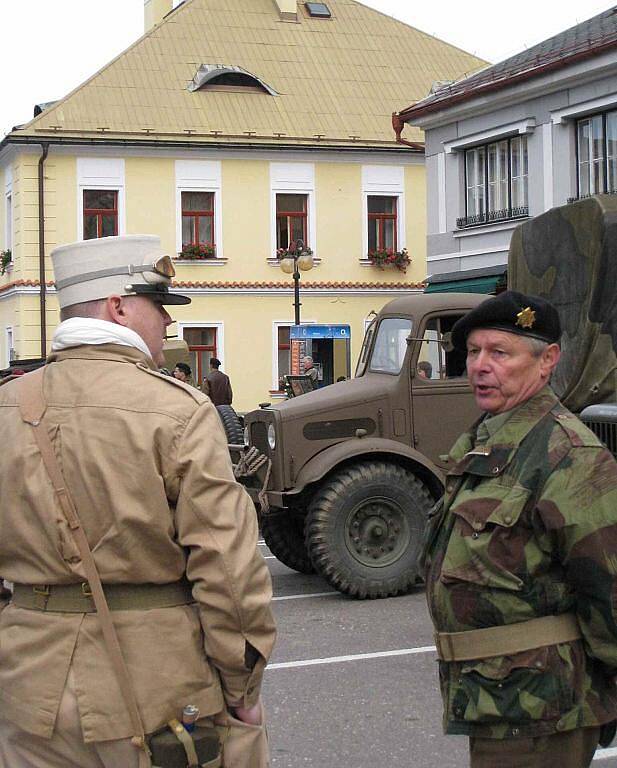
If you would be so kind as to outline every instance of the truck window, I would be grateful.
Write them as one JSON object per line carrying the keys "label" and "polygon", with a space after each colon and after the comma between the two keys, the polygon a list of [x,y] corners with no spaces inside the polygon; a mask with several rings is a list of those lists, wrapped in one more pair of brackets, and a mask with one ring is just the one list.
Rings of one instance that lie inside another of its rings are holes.
{"label": "truck window", "polygon": [[423,335],[417,365],[417,376],[421,378],[439,380],[462,377],[466,374],[466,355],[464,351],[456,350],[447,351],[443,342],[443,335],[450,332],[454,324],[462,315],[447,315],[447,316],[431,318],[428,322]]}
{"label": "truck window", "polygon": [[362,345],[355,373],[355,378],[363,375],[366,369],[370,349],[376,326],[376,320],[373,320],[366,331]]}
{"label": "truck window", "polygon": [[370,363],[370,371],[394,374],[398,374],[402,367],[407,348],[407,340],[411,332],[412,326],[411,320],[407,318],[384,318],[379,325]]}

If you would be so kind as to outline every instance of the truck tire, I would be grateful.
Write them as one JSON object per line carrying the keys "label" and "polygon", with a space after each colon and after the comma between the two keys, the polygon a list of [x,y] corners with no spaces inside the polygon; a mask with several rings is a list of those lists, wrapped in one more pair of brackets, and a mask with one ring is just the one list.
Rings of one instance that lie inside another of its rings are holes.
{"label": "truck tire", "polygon": [[269,515],[261,518],[261,532],[266,543],[273,555],[282,563],[292,569],[304,574],[312,574],[315,570],[307,552],[304,540],[304,519],[288,513],[283,515]]}
{"label": "truck tire", "polygon": [[338,591],[359,598],[381,598],[408,592],[417,581],[422,536],[428,512],[433,502],[427,487],[409,471],[395,464],[378,460],[358,463],[340,470],[325,482],[310,502],[306,524],[306,546],[316,570]]}
{"label": "truck tire", "polygon": [[243,428],[239,418],[231,405],[219,405],[215,407],[221,419],[227,438],[229,444],[243,445]]}

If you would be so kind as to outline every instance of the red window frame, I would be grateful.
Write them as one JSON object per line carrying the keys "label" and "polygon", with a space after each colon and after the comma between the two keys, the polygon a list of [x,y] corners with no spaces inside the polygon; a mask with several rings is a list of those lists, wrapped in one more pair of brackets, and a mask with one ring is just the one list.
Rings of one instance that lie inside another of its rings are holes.
{"label": "red window frame", "polygon": [[[183,247],[187,245],[204,245],[215,246],[214,209],[215,202],[214,197],[214,192],[181,191],[182,215],[182,223],[184,226],[184,219],[187,218],[191,220],[191,242],[185,242],[183,237]],[[211,205],[211,209],[199,210],[189,210],[184,208],[184,196],[191,194],[208,194]],[[211,219],[211,223],[210,227],[211,235],[210,242],[201,242],[199,239],[199,220],[204,217]]]}
{"label": "red window frame", "polygon": [[[214,326],[204,326],[197,328],[184,328],[184,336],[186,337],[187,331],[196,330],[209,330],[213,332],[214,344],[188,344],[189,356],[197,363],[191,366],[195,383],[200,387],[209,369],[209,365],[204,366],[202,352],[210,353],[208,360],[212,358],[218,358],[218,329]],[[191,353],[196,353],[194,357]]]}
{"label": "red window frame", "polygon": [[[291,352],[290,333],[291,325],[277,325],[277,384],[276,389],[272,392],[280,392],[285,391],[280,387],[279,383],[281,379],[285,374],[281,372],[279,365],[279,357],[281,352],[287,352],[289,356],[288,367],[288,372],[291,372]],[[288,338],[287,343],[281,342],[281,330],[287,330]]]}
{"label": "red window frame", "polygon": [[368,221],[378,221],[376,250],[385,250],[387,247],[385,243],[384,228],[386,221],[393,221],[393,243],[392,250],[397,251],[398,219],[398,197],[394,196],[376,195],[367,195],[367,209],[371,198],[378,198],[392,200],[394,204],[394,213],[378,213],[368,212]]}
{"label": "red window frame", "polygon": [[[293,232],[292,219],[302,219],[302,239],[305,245],[308,245],[307,236],[307,222],[308,216],[307,212],[308,202],[308,195],[304,194],[284,193],[276,193],[277,248],[287,248],[293,240],[291,233]],[[297,197],[302,199],[303,211],[293,211],[279,210],[279,198],[283,195]],[[286,219],[287,243],[282,242],[280,236],[280,229],[279,222]]]}
{"label": "red window frame", "polygon": [[[113,237],[118,235],[118,190],[83,189],[83,229],[84,239],[97,239],[103,237],[103,217],[113,217],[114,224],[113,231]],[[86,207],[86,195],[89,193],[97,193],[112,194],[114,203],[112,208],[92,208]],[[96,217],[96,238],[86,238],[85,234],[87,230],[87,217]]]}

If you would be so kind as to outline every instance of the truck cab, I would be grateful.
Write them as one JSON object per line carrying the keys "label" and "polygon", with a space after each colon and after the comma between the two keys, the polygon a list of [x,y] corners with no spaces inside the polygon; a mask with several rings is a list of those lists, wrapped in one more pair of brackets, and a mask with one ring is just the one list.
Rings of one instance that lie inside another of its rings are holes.
{"label": "truck cab", "polygon": [[358,597],[383,597],[407,591],[417,582],[421,539],[428,512],[441,494],[450,445],[479,416],[465,373],[465,353],[452,348],[448,338],[454,322],[487,297],[476,294],[414,294],[393,300],[385,306],[367,329],[354,377],[245,415],[245,443],[267,457],[267,462],[244,482],[259,508],[263,535],[273,554],[290,567],[302,572],[318,571],[337,590]]}

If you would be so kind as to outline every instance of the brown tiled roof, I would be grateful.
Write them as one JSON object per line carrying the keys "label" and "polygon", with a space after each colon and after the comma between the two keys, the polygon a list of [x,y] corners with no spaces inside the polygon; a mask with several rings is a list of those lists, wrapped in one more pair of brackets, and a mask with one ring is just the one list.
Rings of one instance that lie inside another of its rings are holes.
{"label": "brown tiled roof", "polygon": [[420,101],[398,113],[403,121],[411,122],[416,118],[446,108],[460,102],[492,92],[571,64],[617,47],[617,5],[610,9],[586,21],[572,27],[524,51],[473,75],[444,86]]}
{"label": "brown tiled roof", "polygon": [[[174,281],[172,287],[178,289],[194,289],[265,290],[272,289],[289,290],[293,289],[293,284],[287,281]],[[344,282],[332,281],[318,282],[302,281],[302,290],[385,290],[420,290],[424,288],[424,283],[404,282]],[[0,286],[0,293],[18,287],[40,287],[40,280],[20,279]],[[53,281],[47,281],[46,285],[51,288],[55,285]]]}
{"label": "brown tiled roof", "polygon": [[[186,0],[159,24],[68,96],[47,108],[34,120],[9,134],[6,141],[40,138],[124,141],[235,144],[381,146],[396,149],[391,124],[391,113],[407,100],[422,98],[435,80],[457,78],[484,65],[484,61],[425,33],[352,0],[327,0],[332,13],[332,19],[311,18],[298,1],[298,23],[281,23],[274,0]],[[223,92],[206,88],[192,92],[187,89],[200,66],[209,64],[241,67],[267,83],[278,95],[261,92]],[[422,139],[420,130],[409,138]]]}

